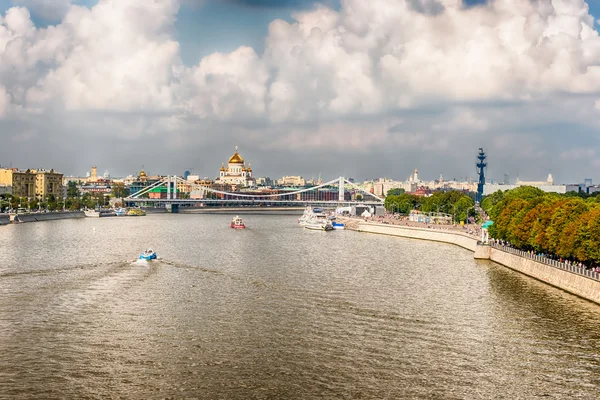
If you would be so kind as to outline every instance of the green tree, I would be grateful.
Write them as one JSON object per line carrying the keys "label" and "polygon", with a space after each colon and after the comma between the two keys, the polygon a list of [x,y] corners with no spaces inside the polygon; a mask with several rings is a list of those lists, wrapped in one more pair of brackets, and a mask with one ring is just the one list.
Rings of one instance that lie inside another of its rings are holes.
{"label": "green tree", "polygon": [[419,197],[411,194],[404,193],[397,196],[388,196],[385,200],[384,205],[387,210],[391,212],[396,212],[402,214],[409,214],[411,210],[414,210],[419,204]]}
{"label": "green tree", "polygon": [[391,196],[398,196],[406,192],[405,191],[405,190],[401,188],[392,188],[387,191],[386,197]]}
{"label": "green tree", "polygon": [[67,197],[72,198],[76,198],[80,196],[80,193],[77,186],[77,182],[73,181],[69,181],[67,187]]}
{"label": "green tree", "polygon": [[115,183],[112,187],[112,196],[115,198],[123,198],[128,197],[130,192],[129,190],[130,189],[125,187],[124,183]]}

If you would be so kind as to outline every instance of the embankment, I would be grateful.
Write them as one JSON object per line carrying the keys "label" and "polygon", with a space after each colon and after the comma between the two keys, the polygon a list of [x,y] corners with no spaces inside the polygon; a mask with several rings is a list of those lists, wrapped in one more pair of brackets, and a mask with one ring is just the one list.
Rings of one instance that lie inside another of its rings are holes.
{"label": "embankment", "polygon": [[487,259],[528,276],[596,303],[600,305],[600,277],[597,273],[532,255],[515,249],[499,246],[479,245],[477,238],[460,232],[431,228],[420,228],[396,225],[391,225],[363,222],[353,219],[342,219],[348,229],[364,232],[447,243],[457,245],[474,252],[474,259]]}
{"label": "embankment", "polygon": [[17,214],[12,218],[12,222],[18,223],[23,222],[33,222],[44,221],[57,220],[79,218],[85,218],[85,215],[83,211],[68,211],[64,212],[59,212],[37,213]]}
{"label": "embankment", "polygon": [[[469,235],[457,232],[452,232],[440,229],[428,228],[421,228],[393,225],[380,224],[374,223],[362,222],[357,224],[356,230],[362,232],[381,234],[409,238],[448,243],[457,245],[464,248],[475,252],[477,245],[477,239]],[[345,222],[351,230],[350,224]]]}

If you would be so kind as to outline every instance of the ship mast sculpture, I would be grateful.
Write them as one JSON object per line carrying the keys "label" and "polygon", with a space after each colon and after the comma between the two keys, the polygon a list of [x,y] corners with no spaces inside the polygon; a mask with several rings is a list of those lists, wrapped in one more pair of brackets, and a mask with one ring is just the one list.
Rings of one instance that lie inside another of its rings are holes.
{"label": "ship mast sculpture", "polygon": [[485,183],[485,167],[487,166],[486,159],[486,155],[482,148],[479,148],[478,158],[479,162],[476,164],[477,168],[477,172],[479,176],[479,180],[477,188],[477,193],[476,200],[479,204],[481,202],[483,195],[483,191]]}

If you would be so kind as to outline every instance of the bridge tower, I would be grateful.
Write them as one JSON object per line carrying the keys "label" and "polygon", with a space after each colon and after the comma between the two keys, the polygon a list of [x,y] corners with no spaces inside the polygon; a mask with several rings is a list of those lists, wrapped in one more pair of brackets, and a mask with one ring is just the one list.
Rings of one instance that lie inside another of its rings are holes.
{"label": "bridge tower", "polygon": [[483,195],[483,191],[485,183],[485,169],[487,165],[486,161],[486,155],[482,148],[479,148],[479,152],[477,157],[479,161],[476,165],[479,177],[479,181],[478,183],[477,190],[476,201],[480,203],[482,199]]}
{"label": "bridge tower", "polygon": [[345,201],[345,197],[344,179],[343,177],[339,177],[338,188],[338,200],[340,203]]}

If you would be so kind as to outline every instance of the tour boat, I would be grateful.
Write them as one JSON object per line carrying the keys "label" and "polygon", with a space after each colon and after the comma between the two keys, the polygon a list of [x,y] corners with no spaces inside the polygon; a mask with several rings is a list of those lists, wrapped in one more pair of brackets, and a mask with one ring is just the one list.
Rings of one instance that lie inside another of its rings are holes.
{"label": "tour boat", "polygon": [[232,220],[230,227],[236,229],[244,229],[245,227],[245,225],[241,217],[237,216]]}
{"label": "tour boat", "polygon": [[146,214],[146,212],[140,209],[135,208],[133,209],[132,209],[127,212],[127,216],[145,216]]}
{"label": "tour boat", "polygon": [[148,260],[152,260],[157,259],[157,255],[155,251],[153,249],[149,248],[146,250],[141,254],[140,255],[139,259]]}
{"label": "tour boat", "polygon": [[327,218],[323,218],[313,217],[304,224],[305,228],[313,230],[317,230],[330,231],[334,229],[332,223]]}

